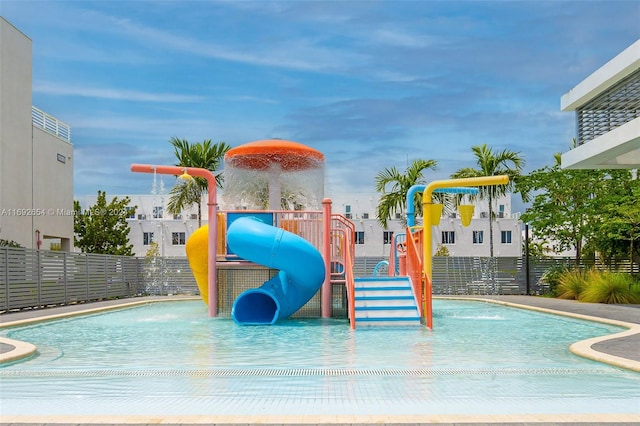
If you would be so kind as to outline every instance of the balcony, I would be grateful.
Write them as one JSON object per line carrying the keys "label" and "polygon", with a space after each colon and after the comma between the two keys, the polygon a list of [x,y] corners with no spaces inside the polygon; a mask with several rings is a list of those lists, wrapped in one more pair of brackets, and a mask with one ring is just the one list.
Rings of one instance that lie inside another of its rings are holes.
{"label": "balcony", "polygon": [[40,128],[66,142],[71,143],[71,127],[65,123],[58,120],[54,117],[37,108],[32,105],[32,120],[33,126]]}

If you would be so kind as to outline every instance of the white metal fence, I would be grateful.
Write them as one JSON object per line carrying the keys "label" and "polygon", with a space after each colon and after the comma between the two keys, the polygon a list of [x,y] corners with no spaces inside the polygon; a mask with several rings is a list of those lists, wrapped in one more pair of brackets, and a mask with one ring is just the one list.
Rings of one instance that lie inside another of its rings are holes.
{"label": "white metal fence", "polygon": [[42,129],[50,133],[67,142],[71,143],[71,127],[65,123],[58,120],[54,117],[37,108],[32,106],[32,121],[33,125]]}
{"label": "white metal fence", "polygon": [[[107,299],[132,297],[140,295],[198,294],[198,288],[186,258],[142,258],[26,249],[20,248],[0,247],[0,312],[30,308],[88,302]],[[541,279],[545,271],[557,265],[572,266],[576,260],[569,258],[531,258],[528,268],[523,258],[437,257],[433,258],[433,294],[543,294],[549,286]],[[387,259],[380,257],[361,257],[355,259],[354,276],[370,276],[379,262]],[[228,288],[229,294],[236,295],[243,287],[260,286],[262,282],[238,282],[238,288]],[[235,282],[219,275],[219,281]],[[622,270],[629,269],[628,264],[620,266]]]}

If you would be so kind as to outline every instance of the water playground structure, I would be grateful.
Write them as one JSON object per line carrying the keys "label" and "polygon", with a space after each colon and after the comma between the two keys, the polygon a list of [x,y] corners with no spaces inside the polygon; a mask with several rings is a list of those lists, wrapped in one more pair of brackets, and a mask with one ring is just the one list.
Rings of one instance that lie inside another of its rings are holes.
{"label": "water playground structure", "polygon": [[[406,233],[395,236],[390,252],[387,276],[355,277],[353,273],[355,224],[342,215],[331,212],[331,200],[323,197],[324,155],[317,150],[296,142],[273,139],[252,142],[230,149],[224,159],[225,203],[235,207],[224,211],[217,206],[216,177],[208,170],[188,167],[133,164],[130,171],[179,176],[186,179],[197,177],[206,179],[208,184],[208,223],[194,232],[186,242],[187,256],[203,300],[207,305],[210,318],[218,316],[222,300],[220,289],[222,271],[249,266],[269,271],[269,276],[262,283],[246,282],[236,287],[250,286],[235,296],[230,314],[236,323],[251,325],[271,324],[294,314],[320,292],[321,317],[330,318],[339,294],[333,294],[338,289],[346,290],[345,310],[352,330],[358,325],[424,325],[433,329],[431,270],[432,246],[432,226],[438,225],[443,206],[433,201],[433,193],[475,194],[478,186],[508,184],[508,176],[494,176],[434,181],[425,186],[412,187],[407,197],[408,215]],[[412,198],[422,192],[423,225],[416,226]],[[473,213],[473,206],[459,206],[463,224],[468,227]],[[224,292],[237,291],[227,287]]]}

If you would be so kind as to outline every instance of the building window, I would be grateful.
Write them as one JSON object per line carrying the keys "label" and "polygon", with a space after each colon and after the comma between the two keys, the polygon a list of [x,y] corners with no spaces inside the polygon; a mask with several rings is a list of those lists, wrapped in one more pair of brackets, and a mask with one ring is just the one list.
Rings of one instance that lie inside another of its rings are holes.
{"label": "building window", "polygon": [[185,245],[186,238],[185,236],[185,232],[173,232],[172,235],[172,245]]}
{"label": "building window", "polygon": [[150,245],[154,240],[154,233],[152,232],[144,232],[143,235],[143,245]]}
{"label": "building window", "polygon": [[393,232],[391,231],[383,231],[383,244],[391,244],[393,240]]}
{"label": "building window", "polygon": [[364,231],[355,231],[354,237],[355,241],[355,244],[364,244],[365,242],[365,240]]}
{"label": "building window", "polygon": [[512,242],[512,232],[510,231],[501,231],[501,243],[504,244],[511,244]]}
{"label": "building window", "polygon": [[136,211],[135,207],[128,206],[127,208],[126,206],[127,218],[130,219],[135,219],[136,217]]}
{"label": "building window", "polygon": [[396,213],[395,215],[395,219],[402,219],[402,214],[400,213]]}
{"label": "building window", "polygon": [[369,213],[363,213],[362,218],[365,219],[369,219]]}
{"label": "building window", "polygon": [[442,231],[442,244],[455,244],[455,231]]}
{"label": "building window", "polygon": [[483,231],[473,231],[473,244],[483,244]]}
{"label": "building window", "polygon": [[163,217],[163,207],[161,206],[157,206],[153,207],[153,217],[154,219],[158,219]]}

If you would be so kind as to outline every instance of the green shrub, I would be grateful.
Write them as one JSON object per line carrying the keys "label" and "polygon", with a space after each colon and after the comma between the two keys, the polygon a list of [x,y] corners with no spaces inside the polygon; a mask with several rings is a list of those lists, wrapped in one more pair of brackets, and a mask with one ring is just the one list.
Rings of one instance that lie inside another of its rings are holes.
{"label": "green shrub", "polygon": [[549,288],[549,293],[553,296],[557,296],[557,291],[560,278],[567,270],[566,266],[562,264],[555,264],[545,270],[540,280],[548,284]]}
{"label": "green shrub", "polygon": [[590,272],[576,269],[577,270],[565,270],[560,276],[558,280],[558,285],[556,291],[558,297],[563,299],[578,300],[581,294],[585,288],[589,279]]}
{"label": "green shrub", "polygon": [[633,280],[628,274],[605,271],[592,273],[587,286],[580,295],[579,301],[593,303],[620,304],[625,304],[640,303],[640,299],[637,292],[632,291]]}
{"label": "green shrub", "polygon": [[632,298],[636,301],[632,303],[640,303],[640,282],[635,282],[637,283],[632,284],[630,291],[632,295]]}
{"label": "green shrub", "polygon": [[8,247],[21,248],[22,246],[18,243],[12,240],[0,239],[0,247]]}

